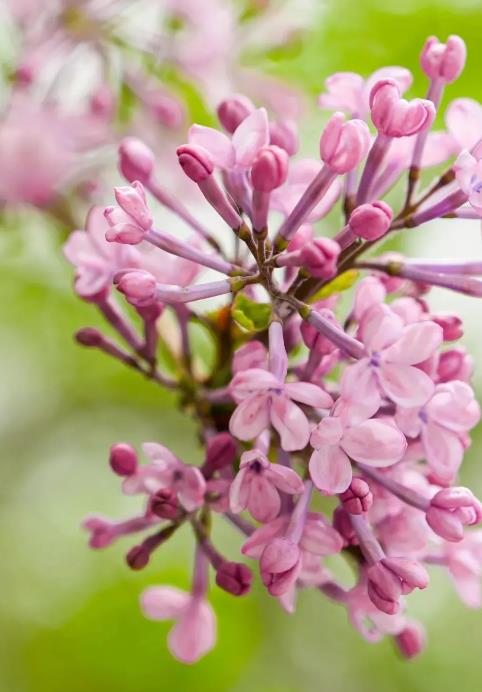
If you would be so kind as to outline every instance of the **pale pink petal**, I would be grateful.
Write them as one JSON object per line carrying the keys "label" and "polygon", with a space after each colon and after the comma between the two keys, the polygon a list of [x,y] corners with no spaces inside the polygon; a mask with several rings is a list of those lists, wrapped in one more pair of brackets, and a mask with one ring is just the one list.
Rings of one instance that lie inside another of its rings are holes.
{"label": "pale pink petal", "polygon": [[385,392],[390,399],[402,407],[412,407],[421,406],[427,402],[433,394],[434,388],[434,383],[422,370],[410,365],[384,363],[381,367],[377,369],[379,380],[382,387]]}
{"label": "pale pink petal", "polygon": [[254,159],[258,151],[269,143],[269,125],[266,111],[263,107],[252,112],[237,128],[232,137],[232,143],[235,150],[236,164],[245,167],[250,166]]}
{"label": "pale pink petal", "polygon": [[445,122],[450,133],[454,136],[460,148],[470,150],[480,140],[482,131],[482,105],[473,99],[467,98],[461,98],[451,102],[446,111],[445,116]]}
{"label": "pale pink petal", "polygon": [[141,595],[141,607],[144,614],[147,618],[154,620],[168,620],[177,618],[180,613],[187,605],[191,598],[189,594],[174,587],[166,586],[155,586],[146,588]]}
{"label": "pale pink petal", "polygon": [[348,456],[357,461],[371,466],[380,467],[389,466],[401,460],[406,450],[407,446],[405,437],[395,426],[380,420],[372,419],[346,430],[340,445]]}
{"label": "pale pink petal", "polygon": [[281,502],[279,494],[277,490],[265,476],[265,474],[253,475],[249,489],[248,508],[254,519],[263,523],[274,519],[278,516],[281,506]]}
{"label": "pale pink petal", "polygon": [[436,166],[446,161],[461,150],[455,139],[451,134],[444,132],[430,132],[427,137],[421,163],[422,168]]}
{"label": "pale pink petal", "polygon": [[383,359],[395,363],[400,363],[412,365],[425,361],[434,353],[443,341],[443,331],[439,325],[430,321],[425,321],[407,325],[396,342],[383,351]]}
{"label": "pale pink petal", "polygon": [[447,384],[438,386],[433,397],[427,405],[426,409],[429,416],[432,420],[449,429],[460,433],[468,431],[476,425],[480,418],[480,406],[474,397],[474,393],[472,389],[467,383],[460,381],[455,381]]}
{"label": "pale pink petal", "polygon": [[147,442],[142,444],[143,451],[146,457],[152,461],[156,462],[160,461],[165,462],[166,465],[171,466],[181,463],[177,456],[166,447],[160,444],[151,442]]}
{"label": "pale pink petal", "polygon": [[233,167],[235,163],[235,150],[228,136],[218,130],[212,128],[194,124],[189,130],[188,135],[189,143],[202,147],[208,151],[212,159],[215,166],[228,169]]}
{"label": "pale pink petal", "polygon": [[426,455],[426,460],[437,476],[442,480],[452,481],[460,466],[464,455],[464,447],[457,434],[442,427],[437,424],[429,422],[422,428],[422,439]]}
{"label": "pale pink petal", "polygon": [[240,513],[246,509],[248,502],[251,481],[253,476],[249,468],[244,467],[239,470],[231,485],[229,498],[230,508],[233,513]]}
{"label": "pale pink petal", "polygon": [[286,451],[293,451],[303,449],[308,443],[310,432],[308,420],[301,409],[284,395],[274,395],[272,399],[270,415],[272,425],[276,429],[280,436],[282,448]]}
{"label": "pale pink petal", "polygon": [[338,445],[343,435],[343,425],[342,420],[338,417],[332,417],[330,416],[323,419],[313,430],[311,434],[310,441],[311,446],[317,449],[326,446]]}
{"label": "pale pink petal", "polygon": [[325,80],[325,85],[326,91],[321,94],[318,99],[318,104],[320,108],[338,111],[339,110],[345,111],[351,114],[360,114],[361,108],[364,80],[359,74],[352,72],[339,72],[331,75]]}
{"label": "pale pink petal", "polygon": [[183,612],[178,621],[169,633],[168,640],[169,649],[174,656],[183,663],[191,664],[197,661],[214,647],[216,640],[216,619],[213,609],[207,601],[194,598],[191,603]]}
{"label": "pale pink petal", "polygon": [[386,348],[400,338],[404,326],[402,321],[387,305],[381,304],[374,304],[364,315],[360,324],[359,337],[363,342],[370,352],[377,352]]}
{"label": "pale pink petal", "polygon": [[381,398],[375,374],[373,368],[369,366],[368,359],[364,358],[355,364],[346,368],[342,376],[341,383],[341,396],[336,403],[335,408],[336,415],[341,417],[345,423],[354,424],[367,419],[376,414],[381,404]]}
{"label": "pale pink petal", "polygon": [[269,468],[264,475],[278,490],[290,494],[299,494],[303,492],[303,483],[299,475],[293,469],[277,464],[270,464]]}
{"label": "pale pink petal", "polygon": [[344,451],[338,446],[329,446],[314,451],[310,459],[309,466],[309,470],[311,478],[316,487],[328,494],[335,494],[343,492],[349,487],[352,479],[352,470],[350,462]]}
{"label": "pale pink petal", "polygon": [[256,529],[247,540],[246,540],[241,549],[242,554],[254,559],[259,559],[266,545],[274,538],[283,534],[288,524],[288,518],[286,514],[277,518],[270,522],[266,523],[262,526]]}
{"label": "pale pink petal", "polygon": [[365,86],[365,93],[367,100],[372,87],[379,81],[386,79],[392,79],[396,81],[399,87],[401,94],[405,93],[410,87],[413,81],[413,77],[411,73],[407,68],[399,66],[387,66],[377,70],[370,75],[366,81]]}
{"label": "pale pink petal", "polygon": [[403,408],[399,407],[396,413],[395,420],[401,431],[406,435],[412,438],[414,438],[418,436],[421,430],[422,422],[419,416],[420,410],[418,407],[414,408]]}
{"label": "pale pink petal", "polygon": [[263,432],[269,426],[269,408],[267,395],[262,395],[253,396],[241,402],[232,414],[229,424],[229,429],[232,435],[243,441],[247,441],[255,438]]}
{"label": "pale pink petal", "polygon": [[320,387],[314,384],[306,382],[290,382],[285,385],[284,390],[285,394],[290,398],[301,403],[318,408],[331,408],[333,401],[330,395]]}
{"label": "pale pink petal", "polygon": [[206,483],[204,477],[198,468],[190,466],[186,466],[183,471],[183,481],[178,493],[178,499],[186,511],[190,512],[202,505],[204,501],[204,496],[206,489]]}
{"label": "pale pink petal", "polygon": [[343,546],[343,540],[341,536],[328,522],[325,518],[312,512],[305,523],[305,525],[300,543],[302,550],[321,556],[336,554],[342,550]]}
{"label": "pale pink petal", "polygon": [[385,299],[386,295],[386,290],[382,282],[377,278],[373,276],[369,276],[364,279],[358,284],[355,295],[353,311],[353,315],[356,320],[360,321],[364,314],[374,305],[382,303]]}
{"label": "pale pink petal", "polygon": [[253,369],[243,370],[236,373],[230,385],[230,392],[236,402],[239,402],[257,393],[270,388],[279,388],[280,384],[273,374],[266,370],[259,368],[251,368]]}

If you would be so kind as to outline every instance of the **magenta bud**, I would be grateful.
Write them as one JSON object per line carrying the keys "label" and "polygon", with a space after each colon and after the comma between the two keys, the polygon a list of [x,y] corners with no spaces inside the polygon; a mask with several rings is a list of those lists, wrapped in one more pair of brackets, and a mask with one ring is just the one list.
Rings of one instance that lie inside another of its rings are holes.
{"label": "magenta bud", "polygon": [[357,167],[367,154],[370,147],[371,137],[367,124],[363,121],[358,119],[352,119],[345,122],[345,117],[343,113],[335,112],[325,127],[320,140],[320,155],[325,164],[336,173],[341,174],[347,173]]}
{"label": "magenta bud", "polygon": [[374,201],[376,202],[363,204],[354,209],[349,219],[349,226],[351,230],[355,235],[364,239],[372,241],[383,237],[389,229],[393,216],[392,210],[389,205],[382,201]]}
{"label": "magenta bud", "polygon": [[287,152],[289,156],[293,156],[298,150],[299,146],[298,129],[296,123],[292,121],[273,121],[269,123],[269,130],[270,144],[282,148]]}
{"label": "magenta bud", "polygon": [[87,347],[96,347],[100,345],[103,341],[103,337],[99,330],[90,327],[86,327],[77,331],[75,335],[76,341],[80,344]]}
{"label": "magenta bud", "polygon": [[456,35],[451,35],[447,40],[446,44],[441,43],[434,35],[427,39],[420,55],[420,62],[422,69],[430,80],[440,79],[448,83],[455,81],[459,76],[464,68],[466,60],[466,45],[462,38]]}
{"label": "magenta bud", "polygon": [[237,454],[237,445],[233,437],[227,432],[223,432],[217,434],[210,438],[207,444],[205,466],[212,472],[219,470],[233,463]]}
{"label": "magenta bud", "polygon": [[164,310],[164,304],[160,303],[155,303],[150,305],[142,306],[137,306],[136,308],[139,315],[145,322],[154,322],[160,317]]}
{"label": "magenta bud", "polygon": [[349,515],[343,507],[339,505],[335,510],[333,514],[333,527],[342,537],[346,546],[353,545],[357,545],[358,540]]}
{"label": "magenta bud", "polygon": [[253,163],[251,170],[251,182],[254,189],[258,191],[267,193],[281,186],[286,180],[289,162],[289,156],[285,150],[275,145],[271,145],[262,148],[258,153]]}
{"label": "magenta bud", "polygon": [[255,106],[246,96],[239,94],[234,94],[229,98],[224,100],[218,105],[217,110],[218,117],[220,122],[226,131],[232,134],[243,121],[255,110]]}
{"label": "magenta bud", "polygon": [[440,354],[437,372],[439,381],[444,383],[455,380],[468,381],[472,375],[473,369],[473,360],[463,348],[455,348],[443,352]]}
{"label": "magenta bud", "polygon": [[300,249],[300,261],[304,268],[315,278],[328,279],[333,277],[336,273],[336,268],[337,262],[341,249],[338,243],[334,240],[330,238],[315,238]]}
{"label": "magenta bud", "polygon": [[404,658],[409,659],[413,658],[420,654],[425,647],[426,641],[426,635],[424,630],[420,623],[416,622],[410,622],[399,634],[394,637],[395,641],[400,652]]}
{"label": "magenta bud", "polygon": [[353,477],[349,488],[339,496],[345,510],[350,514],[358,515],[369,510],[373,503],[373,496],[370,490],[368,483],[359,477]]}
{"label": "magenta bud", "polygon": [[176,519],[179,514],[179,503],[175,493],[168,489],[162,489],[152,496],[150,502],[150,510],[157,516],[164,519]]}
{"label": "magenta bud", "polygon": [[212,175],[214,169],[214,165],[211,157],[208,151],[200,146],[187,144],[178,147],[177,152],[178,160],[180,165],[187,176],[196,183],[202,182]]}
{"label": "magenta bud", "polygon": [[105,84],[96,89],[90,100],[90,108],[92,113],[99,118],[110,119],[114,116],[116,108],[116,100],[114,94],[109,86]]}
{"label": "magenta bud", "polygon": [[456,315],[448,313],[440,313],[438,314],[432,314],[430,319],[442,328],[444,341],[455,341],[463,336],[463,321]]}
{"label": "magenta bud", "polygon": [[414,98],[410,101],[400,98],[400,86],[394,79],[384,79],[376,82],[370,93],[370,105],[372,121],[379,133],[391,137],[400,137],[413,135],[430,127],[435,117],[436,110],[432,100]]}
{"label": "magenta bud", "polygon": [[252,572],[247,566],[242,563],[230,562],[225,561],[221,564],[216,573],[216,584],[225,591],[235,596],[242,596],[250,591],[252,583]]}
{"label": "magenta bud", "polygon": [[156,280],[154,276],[148,272],[143,270],[122,271],[114,277],[114,281],[117,285],[118,290],[125,295],[128,301],[136,306],[148,305],[156,301]]}
{"label": "magenta bud", "polygon": [[275,538],[266,545],[260,558],[260,571],[262,580],[271,595],[276,596],[280,596],[287,592],[295,583],[301,568],[301,554],[298,545],[284,538]]}
{"label": "magenta bud", "polygon": [[400,579],[390,570],[385,567],[380,561],[367,568],[367,574],[368,580],[367,589],[368,595],[373,604],[380,610],[390,615],[397,613],[399,609],[399,601],[402,591]]}
{"label": "magenta bud", "polygon": [[134,448],[128,444],[124,443],[117,443],[110,447],[109,463],[112,469],[119,476],[127,477],[133,475],[137,469],[138,461],[136,452]]}
{"label": "magenta bud", "polygon": [[114,194],[117,202],[121,208],[142,230],[147,231],[152,227],[153,219],[147,204],[145,192],[142,183],[138,181],[134,181],[131,186],[114,187]]}
{"label": "magenta bud", "polygon": [[429,580],[429,576],[426,570],[421,563],[413,559],[405,557],[396,557],[392,558],[385,558],[381,561],[383,565],[400,579],[402,586],[402,594],[410,593],[414,588],[424,589],[428,586]]}
{"label": "magenta bud", "polygon": [[129,550],[126,556],[126,561],[129,567],[134,570],[140,570],[147,566],[149,562],[150,556],[150,552],[141,545],[137,545],[139,546],[135,546]]}
{"label": "magenta bud", "polygon": [[121,142],[119,148],[119,168],[121,172],[128,181],[132,183],[136,180],[146,184],[152,175],[155,165],[155,158],[151,149],[139,139],[134,137],[126,137]]}

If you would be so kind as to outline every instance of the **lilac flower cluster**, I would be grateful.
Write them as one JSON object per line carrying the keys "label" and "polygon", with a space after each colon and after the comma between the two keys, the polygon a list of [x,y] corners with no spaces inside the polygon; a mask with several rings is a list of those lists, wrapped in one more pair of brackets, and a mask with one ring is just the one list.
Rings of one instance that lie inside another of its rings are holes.
{"label": "lilac flower cluster", "polygon": [[[482,531],[465,529],[482,521],[482,506],[469,489],[457,486],[457,475],[481,411],[469,383],[473,364],[464,348],[453,344],[464,332],[458,315],[432,311],[426,297],[433,285],[475,296],[482,296],[481,261],[411,260],[395,254],[364,258],[378,240],[437,218],[479,218],[482,214],[482,107],[468,98],[453,102],[446,111],[447,132],[430,132],[445,86],[458,77],[465,63],[465,45],[459,37],[450,37],[445,45],[430,37],[421,54],[421,67],[429,79],[427,99],[403,99],[413,77],[401,67],[384,68],[365,80],[354,72],[331,75],[318,104],[335,112],[320,135],[320,161],[297,159],[297,128],[268,119],[267,112],[238,95],[221,102],[218,112],[223,131],[193,124],[187,142],[177,151],[180,166],[227,228],[219,240],[178,204],[177,211],[192,226],[193,236],[186,240],[156,227],[145,190],[156,196],[157,182],[153,153],[140,141],[130,138],[120,146],[120,169],[131,185],[115,189],[116,206],[91,211],[85,231],[74,231],[64,248],[67,258],[76,266],[76,293],[99,309],[127,347],[92,328],[81,329],[76,338],[83,345],[100,349],[158,384],[179,392],[180,407],[198,420],[205,461],[198,468],[159,443],[143,444],[144,464],[129,443],[114,444],[109,454],[112,471],[122,478],[123,493],[142,495],[140,514],[120,522],[93,515],[84,522],[93,548],[103,548],[121,537],[147,532],[126,554],[131,569],[146,568],[154,551],[186,524],[192,528],[195,544],[192,589],[188,594],[169,586],[153,586],[142,594],[141,605],[147,618],[176,621],[169,635],[169,649],[181,661],[192,663],[214,647],[217,623],[208,599],[210,568],[219,587],[238,597],[249,592],[255,567],[267,591],[288,613],[294,612],[298,591],[311,587],[345,607],[352,625],[370,642],[390,635],[406,658],[419,654],[426,640],[422,626],[406,615],[406,595],[429,586],[428,564],[447,569],[463,601],[473,607],[481,604]],[[241,551],[251,566],[219,551],[212,536],[212,514],[219,514],[244,536]],[[189,328],[194,321],[206,327],[217,355],[211,371],[196,368],[196,342]],[[313,224],[328,213],[340,199],[346,220],[334,238],[314,235]],[[397,214],[381,198],[404,173],[408,172],[407,199]],[[323,560],[339,554],[353,565],[354,584],[342,585]],[[418,192],[420,171],[457,155],[455,161],[426,191]],[[139,332],[112,294],[112,285],[123,295],[143,326]],[[348,310],[341,308],[339,297],[359,278]],[[158,356],[160,342],[172,351],[169,368]],[[215,271],[222,278],[198,283],[203,270]],[[197,301],[214,298],[217,305],[200,308]],[[173,329],[181,345],[172,345]]]}

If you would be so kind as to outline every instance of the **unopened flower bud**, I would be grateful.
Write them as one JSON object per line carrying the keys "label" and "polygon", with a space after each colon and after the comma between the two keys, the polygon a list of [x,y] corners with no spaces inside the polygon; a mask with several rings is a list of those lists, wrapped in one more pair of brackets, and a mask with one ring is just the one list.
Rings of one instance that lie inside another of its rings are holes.
{"label": "unopened flower bud", "polygon": [[[300,326],[301,335],[306,346],[311,350],[313,350],[321,356],[327,355],[335,350],[336,346],[333,341],[319,332],[315,327],[305,320],[303,320]],[[318,313],[325,319],[328,320],[334,324],[338,324],[333,311],[326,308],[315,308]]]}
{"label": "unopened flower bud", "polygon": [[439,313],[437,314],[431,314],[430,319],[441,327],[443,331],[443,337],[444,341],[453,341],[463,337],[463,323],[460,317],[454,314],[446,313]]}
{"label": "unopened flower bud", "polygon": [[210,438],[207,444],[206,454],[205,467],[209,468],[209,471],[213,472],[232,464],[236,457],[237,453],[237,446],[233,437],[227,432],[223,432],[217,434]]}
{"label": "unopened flower bud", "polygon": [[373,503],[373,496],[370,490],[368,483],[359,477],[353,477],[350,486],[340,496],[344,509],[350,514],[358,515],[369,510]]}
{"label": "unopened flower bud", "polygon": [[469,489],[461,487],[450,487],[439,491],[432,499],[429,508],[426,513],[426,521],[435,533],[448,541],[455,542],[461,541],[464,536],[464,526],[478,524],[482,519],[482,506]]}
{"label": "unopened flower bud", "polygon": [[176,129],[180,127],[184,121],[185,113],[184,109],[179,100],[164,90],[154,89],[146,93],[145,100],[146,104],[152,116],[162,125],[171,129]]}
{"label": "unopened flower bud", "polygon": [[299,145],[298,131],[296,123],[292,121],[273,121],[269,123],[269,128],[270,144],[275,145],[285,150],[289,156],[293,156],[298,151]]}
{"label": "unopened flower bud", "polygon": [[358,540],[349,515],[343,507],[339,505],[335,510],[333,514],[333,527],[342,537],[346,546],[358,544]]}
{"label": "unopened flower bud", "polygon": [[134,305],[148,305],[156,301],[156,280],[154,276],[148,272],[143,270],[122,271],[114,277],[114,281],[117,285],[118,290],[125,295],[128,301]]}
{"label": "unopened flower bud", "polygon": [[399,599],[402,592],[400,579],[391,571],[384,566],[382,562],[378,562],[367,569],[368,582],[367,587],[368,595],[373,604],[381,611],[390,615],[397,613],[399,609]]}
{"label": "unopened flower bud", "polygon": [[451,35],[447,40],[446,44],[441,43],[435,36],[429,37],[426,41],[420,56],[420,62],[422,69],[431,80],[440,79],[448,83],[455,81],[462,72],[465,65],[466,57],[466,45],[462,38],[456,35]]}
{"label": "unopened flower bud", "polygon": [[354,209],[349,219],[349,226],[352,232],[357,236],[370,241],[378,239],[384,236],[389,229],[393,215],[392,211],[388,204],[382,201],[374,201],[376,202],[363,204]]}
{"label": "unopened flower bud", "polygon": [[180,508],[176,493],[168,489],[161,489],[151,498],[149,508],[157,516],[164,519],[175,519],[178,517]]}
{"label": "unopened flower bud", "polygon": [[180,165],[187,176],[196,183],[202,182],[212,175],[214,168],[212,159],[208,151],[202,147],[197,145],[186,144],[178,147],[177,152],[178,160]]}
{"label": "unopened flower bud", "polygon": [[137,180],[144,184],[146,184],[152,174],[155,164],[155,158],[151,149],[139,139],[134,137],[126,137],[121,142],[119,148],[119,169],[126,179],[131,183]]}
{"label": "unopened flower bud", "polygon": [[95,328],[88,327],[79,330],[76,332],[75,337],[76,341],[80,344],[87,347],[95,347],[100,345],[103,341],[103,337],[101,333]]}
{"label": "unopened flower bud", "polygon": [[216,584],[225,591],[236,596],[242,596],[250,591],[252,582],[252,572],[247,566],[242,563],[230,562],[224,561],[216,571]]}
{"label": "unopened flower bud", "polygon": [[253,163],[251,171],[251,182],[254,189],[258,191],[267,193],[281,186],[286,180],[289,162],[289,156],[285,150],[275,145],[270,145],[261,149],[258,153]]}
{"label": "unopened flower bud", "polygon": [[425,647],[426,641],[426,636],[425,631],[421,624],[417,622],[410,622],[402,631],[394,637],[395,641],[400,652],[404,658],[409,659],[413,658],[420,654]]}
{"label": "unopened flower bud", "polygon": [[104,215],[110,227],[106,231],[105,237],[108,242],[117,242],[125,244],[134,245],[138,244],[144,239],[145,229],[138,225],[132,217],[119,207],[110,206],[104,209]]}
{"label": "unopened flower bud", "polygon": [[245,96],[241,94],[234,94],[229,98],[224,100],[218,105],[217,110],[218,117],[220,122],[226,131],[232,134],[237,128],[255,109],[254,104]]}
{"label": "unopened flower bud", "polygon": [[302,266],[315,278],[328,279],[333,277],[336,273],[336,264],[341,250],[339,245],[335,240],[328,238],[315,238],[300,249],[300,258]]}
{"label": "unopened flower bud", "polygon": [[370,105],[372,121],[379,133],[391,137],[400,137],[413,135],[431,126],[435,116],[435,105],[429,100],[416,98],[408,101],[400,97],[400,87],[394,79],[384,79],[377,82],[373,87],[370,93]]}
{"label": "unopened flower bud", "polygon": [[112,89],[107,85],[102,85],[95,90],[90,100],[90,108],[92,113],[96,116],[107,120],[112,118],[114,116],[116,108],[116,100]]}
{"label": "unopened flower bud", "polygon": [[263,583],[267,586],[269,593],[274,596],[280,596],[287,592],[295,583],[301,568],[300,548],[295,543],[283,538],[275,538],[268,543],[264,549],[260,559],[260,570]]}
{"label": "unopened flower bud", "polygon": [[147,231],[152,227],[153,219],[147,204],[147,201],[143,185],[138,181],[134,181],[131,186],[114,187],[114,192],[117,203],[126,214],[133,219],[135,223],[145,231]]}
{"label": "unopened flower bud", "polygon": [[472,374],[474,365],[472,357],[462,348],[454,348],[440,354],[437,371],[439,382],[449,382],[455,380],[468,381]]}
{"label": "unopened flower bud", "polygon": [[127,477],[133,475],[137,469],[138,461],[136,451],[132,446],[125,443],[117,443],[110,448],[109,462],[112,469],[118,476]]}
{"label": "unopened flower bud", "polygon": [[345,121],[345,116],[340,112],[336,112],[327,123],[320,140],[320,154],[322,159],[327,166],[338,174],[344,174],[356,168],[368,153],[371,139],[368,127],[364,121],[356,119]]}
{"label": "unopened flower bud", "polygon": [[149,551],[142,545],[138,545],[131,548],[128,552],[126,556],[126,561],[129,567],[134,570],[140,570],[147,566],[148,562],[149,564],[150,555]]}

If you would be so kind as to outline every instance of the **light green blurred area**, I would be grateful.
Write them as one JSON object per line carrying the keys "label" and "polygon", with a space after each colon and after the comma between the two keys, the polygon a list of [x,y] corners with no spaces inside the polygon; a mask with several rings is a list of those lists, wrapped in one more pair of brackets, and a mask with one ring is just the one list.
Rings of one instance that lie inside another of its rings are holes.
{"label": "light green blurred area", "polygon": [[[59,254],[59,239],[36,217],[29,217],[18,228],[2,227],[0,241],[1,338],[0,343],[0,428],[2,460],[0,523],[0,599],[2,639],[0,650],[0,692],[151,692],[167,690],[201,692],[342,692],[478,690],[482,673],[482,613],[463,608],[445,575],[433,573],[430,589],[410,597],[410,611],[426,623],[430,641],[428,651],[417,662],[401,662],[388,641],[375,646],[366,643],[347,625],[345,612],[314,593],[301,593],[296,614],[288,617],[257,585],[252,595],[239,601],[213,589],[212,600],[218,616],[219,643],[215,651],[193,668],[180,665],[168,655],[165,642],[168,624],[144,621],[138,607],[138,595],[147,584],[168,583],[188,587],[192,540],[186,528],[179,539],[164,546],[144,573],[129,573],[122,558],[127,545],[117,545],[107,551],[89,552],[79,525],[85,514],[96,510],[111,516],[126,516],[138,509],[138,500],[121,496],[116,478],[107,470],[106,453],[111,442],[125,438],[135,445],[144,440],[159,440],[189,461],[200,461],[193,424],[175,411],[172,396],[161,395],[156,387],[100,355],[78,348],[70,336],[78,327],[98,323],[89,306],[78,301],[70,291],[71,273]],[[338,0],[321,4],[321,19],[297,49],[262,62],[270,73],[286,77],[315,97],[326,76],[336,70],[354,70],[367,74],[386,63],[410,66],[416,76],[414,92],[426,89],[417,68],[417,54],[426,35],[458,33],[468,42],[469,62],[461,79],[449,91],[451,97],[466,95],[481,100],[481,59],[482,15],[480,2]],[[450,251],[450,227],[431,229],[428,242],[410,238],[409,253]],[[468,318],[467,339],[480,361],[480,303],[463,299],[456,303]],[[462,480],[482,493],[480,432],[466,458]],[[468,224],[459,227],[457,253],[481,251],[478,227]],[[234,559],[241,541],[227,526],[215,526],[217,542]],[[452,297],[437,294],[437,305],[454,305]]]}

